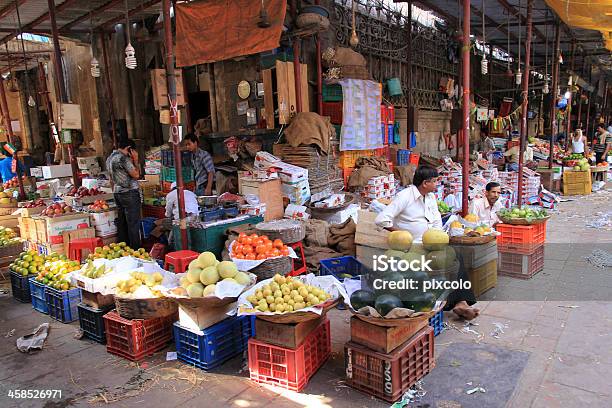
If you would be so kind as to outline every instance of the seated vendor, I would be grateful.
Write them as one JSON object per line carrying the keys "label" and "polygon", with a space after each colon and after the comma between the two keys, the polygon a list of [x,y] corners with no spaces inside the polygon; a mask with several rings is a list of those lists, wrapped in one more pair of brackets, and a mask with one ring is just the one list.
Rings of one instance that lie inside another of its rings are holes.
{"label": "seated vendor", "polygon": [[500,200],[501,190],[500,184],[496,182],[490,182],[486,185],[485,190],[484,197],[476,197],[470,204],[469,213],[474,214],[478,217],[480,223],[484,223],[490,226],[494,226],[496,224],[501,222],[496,213],[503,208],[502,201]]}
{"label": "seated vendor", "polygon": [[[519,156],[520,146],[516,145],[509,149],[504,153],[507,163],[507,171],[518,171],[519,165]],[[533,150],[530,146],[526,146],[524,153],[523,159],[525,164],[533,161]]]}
{"label": "seated vendor", "polygon": [[[403,230],[410,232],[415,242],[422,242],[422,236],[430,228],[442,229],[443,225],[436,198],[433,193],[437,188],[439,180],[437,170],[430,167],[419,167],[414,174],[413,184],[400,192],[383,211],[379,213],[375,220],[375,224],[390,231]],[[479,315],[479,309],[472,307],[476,300],[473,292],[468,289],[460,289],[451,293],[447,299],[445,310],[451,310],[460,317],[469,320],[473,319]],[[469,280],[460,258],[460,266],[458,279]]]}
{"label": "seated vendor", "polygon": [[[165,216],[170,219],[177,220],[179,219],[178,192],[175,181],[171,185],[171,190],[166,197],[166,207]],[[185,189],[184,192],[186,217],[199,217],[199,207],[196,195],[192,191]]]}

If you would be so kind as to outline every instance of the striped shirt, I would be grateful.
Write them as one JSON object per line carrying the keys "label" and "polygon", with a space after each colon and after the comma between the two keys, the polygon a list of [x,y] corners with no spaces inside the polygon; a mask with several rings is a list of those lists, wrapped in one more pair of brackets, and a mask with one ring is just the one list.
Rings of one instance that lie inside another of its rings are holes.
{"label": "striped shirt", "polygon": [[606,149],[607,144],[612,144],[612,136],[609,132],[605,131],[604,133],[596,135],[594,142],[593,149],[594,151],[598,153],[603,153]]}
{"label": "striped shirt", "polygon": [[208,181],[208,172],[215,172],[214,164],[211,155],[207,152],[199,148],[193,155],[193,165],[195,173],[195,177],[196,187],[202,186],[205,187]]}

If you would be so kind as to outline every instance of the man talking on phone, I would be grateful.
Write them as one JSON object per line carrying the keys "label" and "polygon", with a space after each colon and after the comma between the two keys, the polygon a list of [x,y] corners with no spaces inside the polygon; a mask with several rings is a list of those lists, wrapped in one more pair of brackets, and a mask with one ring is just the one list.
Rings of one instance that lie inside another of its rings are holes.
{"label": "man talking on phone", "polygon": [[129,139],[123,139],[118,144],[118,148],[111,153],[106,162],[106,168],[109,173],[113,189],[114,196],[117,207],[118,215],[117,225],[119,242],[125,242],[133,249],[137,249],[141,247],[140,229],[141,229],[141,202],[140,189],[138,181],[140,174],[138,152],[137,154],[135,143]]}

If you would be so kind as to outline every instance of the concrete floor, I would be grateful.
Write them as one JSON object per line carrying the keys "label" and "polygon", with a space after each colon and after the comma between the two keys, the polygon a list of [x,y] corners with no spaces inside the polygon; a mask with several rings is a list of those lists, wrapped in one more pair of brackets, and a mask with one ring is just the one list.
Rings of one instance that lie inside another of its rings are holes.
{"label": "concrete floor", "polygon": [[[544,270],[527,282],[500,276],[496,288],[487,293],[478,304],[483,312],[471,329],[481,334],[462,331],[463,324],[445,316],[450,327],[436,338],[436,355],[456,343],[489,343],[530,353],[529,360],[506,407],[518,408],[581,407],[610,407],[612,395],[610,376],[612,367],[612,268],[600,269],[582,259],[598,246],[612,252],[612,235],[609,228],[585,228],[597,212],[611,212],[610,190],[559,205],[560,211],[549,221]],[[5,293],[0,296],[0,407],[79,407],[90,406],[129,407],[227,407],[254,408],[270,406],[275,408],[298,407],[388,407],[389,404],[357,392],[344,384],[343,349],[349,333],[348,312],[334,310],[331,314],[333,356],[314,376],[301,394],[257,386],[249,381],[243,358],[235,358],[211,374],[174,361],[165,362],[165,351],[136,364],[106,353],[105,347],[91,341],[74,339],[79,323],[64,325],[32,310],[31,306],[18,303]],[[28,355],[17,352],[14,341],[43,322],[50,322],[51,330],[43,351]],[[17,400],[6,397],[10,389],[57,389],[62,391],[61,398],[46,400]],[[504,323],[507,327],[497,339],[491,335],[495,323]],[[458,371],[458,382],[470,381],[469,373]],[[451,401],[439,401],[436,407],[459,407]],[[478,394],[474,394],[473,403],[464,407],[483,407],[478,402]],[[425,377],[424,390],[435,387]],[[4,337],[14,328],[14,336]]]}

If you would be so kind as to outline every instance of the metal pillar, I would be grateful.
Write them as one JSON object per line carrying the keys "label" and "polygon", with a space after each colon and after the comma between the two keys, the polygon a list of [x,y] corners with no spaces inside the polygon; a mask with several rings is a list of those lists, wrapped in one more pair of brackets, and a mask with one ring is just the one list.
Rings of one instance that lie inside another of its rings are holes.
{"label": "metal pillar", "polygon": [[101,38],[103,57],[104,65],[105,83],[107,92],[108,102],[108,107],[111,124],[112,130],[111,128],[113,143],[113,148],[117,150],[117,134],[116,119],[114,114],[113,97],[111,78],[110,71],[110,66],[108,57],[106,34],[101,32]]}
{"label": "metal pillar", "polygon": [[412,52],[413,48],[412,35],[412,0],[408,0],[408,15],[407,17],[409,25],[408,32],[407,57],[407,76],[406,74],[407,82],[407,98],[406,96],[408,110],[407,111],[407,130],[408,140],[410,140],[411,134],[414,130],[413,128],[414,122],[414,116],[411,112],[414,107],[411,99],[412,95]]}
{"label": "metal pillar", "polygon": [[[49,17],[50,19],[54,51],[53,55],[54,59],[55,76],[59,91],[60,102],[63,104],[68,102],[61,59],[61,50],[59,40],[59,36],[55,12],[55,5],[54,0],[48,0]],[[71,165],[74,185],[78,187],[81,185],[81,181],[78,175],[78,168],[74,154],[74,149],[72,141],[68,145],[69,160]]]}
{"label": "metal pillar", "polygon": [[178,195],[179,217],[179,224],[181,236],[182,249],[188,249],[188,242],[185,207],[184,187],[182,171],[182,161],[181,152],[179,148],[179,133],[178,108],[176,104],[176,86],[175,63],[173,48],[172,24],[170,14],[170,0],[162,0],[164,34],[166,53],[166,59],[165,63],[168,93],[170,108],[170,137],[172,142],[176,173]]}
{"label": "metal pillar", "polygon": [[[570,141],[571,123],[571,114],[572,108],[571,108],[573,97],[573,82],[570,86],[568,81],[568,91],[570,92],[570,96],[567,101],[566,114],[566,130],[565,149],[567,150]],[[571,72],[574,72],[575,64],[575,52],[576,44],[575,40],[572,40],[571,55],[571,59],[570,68]],[[571,73],[570,76],[571,79]]]}
{"label": "metal pillar", "polygon": [[550,114],[551,122],[551,131],[549,147],[549,169],[552,169],[553,163],[553,155],[555,139],[556,139],[557,129],[556,108],[558,93],[559,61],[560,45],[560,22],[557,20],[555,27],[555,37],[552,72],[553,76],[552,81]]}
{"label": "metal pillar", "polygon": [[[17,148],[15,144],[15,140],[11,122],[10,113],[7,102],[5,88],[4,84],[4,80],[0,75],[0,105],[7,133],[9,143],[10,143]],[[17,162],[16,175],[17,173],[19,192],[19,198],[23,200],[26,197],[24,188],[23,183],[21,171],[19,165],[19,161],[17,151],[13,155],[14,160]],[[7,180],[3,180],[6,182]]]}
{"label": "metal pillar", "polygon": [[531,41],[532,37],[532,22],[533,0],[528,0],[527,11],[527,31],[525,43],[525,62],[524,75],[522,83],[522,98],[523,96],[522,106],[520,136],[519,161],[518,180],[518,195],[517,199],[519,208],[522,207],[523,185],[523,177],[524,155],[526,144],[528,128],[527,124],[528,112],[528,94],[530,74]]}
{"label": "metal pillar", "polygon": [[49,137],[51,142],[49,146],[53,146],[57,144],[54,137],[54,133],[58,131],[54,120],[53,109],[47,86],[45,71],[43,63],[39,61],[38,64],[38,72],[40,87],[41,89],[39,93],[45,101],[47,114],[48,118],[49,128]]}
{"label": "metal pillar", "polygon": [[[322,73],[323,75],[322,66],[321,47],[320,34],[316,34],[315,42],[316,48],[316,53],[317,75],[317,111],[321,116],[323,110],[322,106],[323,101],[322,94]],[[319,5],[321,0],[315,0],[315,5]],[[337,135],[338,138],[341,135]]]}
{"label": "metal pillar", "polygon": [[463,89],[462,110],[463,126],[462,130],[463,142],[462,187],[462,214],[466,215],[468,211],[469,175],[469,160],[470,116],[470,11],[470,0],[463,0],[463,35],[462,58],[462,85]]}

